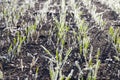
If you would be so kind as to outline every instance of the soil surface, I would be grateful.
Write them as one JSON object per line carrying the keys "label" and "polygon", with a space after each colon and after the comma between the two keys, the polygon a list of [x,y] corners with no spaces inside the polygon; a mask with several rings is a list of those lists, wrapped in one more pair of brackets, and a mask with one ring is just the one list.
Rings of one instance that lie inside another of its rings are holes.
{"label": "soil surface", "polygon": [[[50,64],[48,59],[47,59],[43,56],[48,56],[45,51],[41,46],[42,45],[50,51],[52,55],[56,55],[56,47],[58,47],[57,40],[57,29],[53,26],[57,25],[54,22],[53,16],[57,18],[59,21],[60,17],[60,10],[61,6],[59,6],[60,3],[59,0],[56,2],[52,1],[51,5],[54,5],[54,3],[57,3],[58,5],[52,6],[50,7],[48,12],[46,12],[47,18],[47,20],[42,22],[42,24],[37,25],[37,30],[36,32],[28,42],[23,44],[20,52],[19,55],[14,56],[10,56],[8,53],[8,49],[11,43],[13,43],[13,38],[15,37],[10,30],[5,29],[5,22],[4,18],[0,20],[0,61],[1,65],[0,67],[4,74],[4,79],[7,80],[18,80],[16,79],[22,80],[26,79],[31,80],[35,80],[36,72],[37,68],[38,70],[38,75],[36,79],[37,80],[50,80],[49,67]],[[89,29],[88,32],[88,37],[90,37],[90,48],[92,45],[93,49],[92,55],[93,57],[93,63],[94,65],[96,61],[96,57],[97,49],[99,48],[101,52],[100,51],[100,56],[99,60],[101,61],[100,67],[98,70],[97,76],[97,80],[119,80],[120,78],[120,62],[115,59],[114,56],[118,56],[119,55],[113,44],[109,34],[106,31],[111,24],[114,27],[119,27],[119,14],[118,14],[114,11],[104,4],[102,4],[96,0],[93,0],[93,4],[97,7],[96,13],[98,13],[102,12],[103,14],[103,20],[107,21],[106,28],[105,30],[102,30],[98,24],[97,25],[94,19],[93,20],[93,15],[89,13],[87,7],[80,1],[77,2],[80,7],[79,9],[82,13],[82,14],[79,19],[84,19],[86,24],[88,24]],[[79,71],[78,67],[76,67],[75,63],[77,60],[80,66],[82,70],[83,69],[84,69],[86,65],[85,58],[84,60],[83,54],[80,54],[79,45],[80,44],[73,44],[79,42],[75,37],[77,38],[77,36],[74,36],[73,33],[68,32],[64,50],[68,50],[68,47],[72,46],[72,50],[68,58],[67,62],[63,67],[63,71],[62,71],[65,76],[69,76],[68,75],[73,68],[74,71],[71,80],[77,80],[79,76]],[[34,8],[27,10],[25,15],[20,17],[20,18],[17,25],[15,26],[18,31],[24,27],[20,24],[27,23],[34,23],[35,21],[34,17],[31,17],[28,13],[28,12],[32,15],[40,14],[38,11],[43,8],[42,4],[43,5],[47,0],[38,0],[38,2],[36,3]],[[75,15],[72,11],[70,6],[69,6],[67,11],[66,20],[67,25],[70,26],[70,30],[71,32],[75,30],[77,33],[78,29],[75,19]],[[88,75],[89,70],[85,70],[84,72],[83,70],[83,80],[86,80]],[[33,61],[35,61],[36,59],[36,62],[34,66],[32,66]],[[37,34],[40,34],[36,37],[36,36]],[[88,59],[89,61],[89,55],[88,57],[87,61]],[[67,2],[66,5],[68,5]],[[50,12],[53,11],[55,12]],[[63,57],[65,56],[64,54]]]}

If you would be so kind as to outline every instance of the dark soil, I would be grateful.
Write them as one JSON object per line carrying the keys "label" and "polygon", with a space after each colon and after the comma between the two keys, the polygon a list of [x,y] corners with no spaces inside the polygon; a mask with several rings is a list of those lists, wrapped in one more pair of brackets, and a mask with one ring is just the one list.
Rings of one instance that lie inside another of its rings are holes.
{"label": "dark soil", "polygon": [[[51,9],[55,9],[56,11],[55,13],[49,12],[45,13],[47,14],[47,21],[43,21],[41,26],[39,23],[37,30],[40,32],[38,38],[37,42],[30,40],[30,42],[26,43],[23,44],[20,53],[12,58],[7,54],[8,50],[9,47],[15,36],[8,30],[4,30],[5,28],[4,23],[4,19],[1,19],[0,24],[0,55],[1,57],[0,62],[2,65],[1,70],[3,71],[5,80],[15,80],[19,79],[22,80],[26,79],[31,80],[35,80],[35,75],[37,67],[38,69],[38,76],[36,80],[50,80],[49,67],[49,60],[44,57],[44,56],[48,56],[44,50],[41,46],[42,45],[48,49],[51,53],[53,55],[55,55],[56,49],[59,45],[57,43],[57,29],[53,26],[55,26],[53,18],[53,16],[57,18],[59,22],[60,10],[60,6],[56,6],[54,7],[49,8]],[[97,25],[92,16],[93,15],[89,13],[86,7],[82,2],[78,2],[78,5],[81,6],[80,9],[83,13],[79,18],[84,19],[89,28],[88,35],[91,39],[90,43],[90,47],[93,46],[93,54],[92,52],[93,60],[93,64],[95,64],[96,60],[95,56],[98,48],[100,48],[101,51],[99,60],[101,61],[100,67],[97,74],[97,80],[119,80],[120,78],[120,62],[115,59],[114,60],[114,56],[118,56],[118,54],[114,46],[109,38],[110,37],[106,32],[106,31],[100,29],[98,23]],[[62,71],[65,76],[69,76],[68,75],[73,68],[74,71],[71,80],[77,80],[79,75],[79,71],[75,64],[76,61],[78,61],[81,68],[82,69],[84,69],[86,65],[85,60],[82,53],[80,55],[79,44],[74,44],[74,42],[78,43],[79,42],[76,38],[76,40],[71,39],[74,37],[78,38],[76,37],[78,36],[73,36],[73,33],[68,32],[64,50],[68,50],[68,47],[72,46],[73,48],[69,56],[67,61],[68,61],[64,66]],[[116,13],[106,6],[95,0],[93,0],[93,4],[97,5],[98,10],[96,11],[97,13],[102,12],[104,12],[103,15],[104,20],[107,20],[108,23],[112,21],[115,22],[119,22],[119,18],[117,13]],[[27,23],[34,23],[35,19],[30,17],[27,13],[28,11],[32,12],[31,15],[40,14],[36,11],[40,8],[37,6],[41,6],[46,1],[42,0],[38,0],[38,3],[35,4],[37,5],[35,9],[34,8],[27,11],[25,15],[20,17],[19,21],[16,27],[16,29],[18,29],[22,28],[22,24],[21,26],[23,20]],[[68,27],[69,25],[71,31],[75,30],[77,33],[78,29],[76,23],[74,19],[75,14],[69,11],[68,9],[66,18],[66,22],[69,22]],[[89,70],[85,70],[84,72],[83,70],[83,80],[86,80]],[[35,65],[31,67],[31,62],[32,64],[33,59],[38,59]],[[116,27],[119,27],[117,23],[117,26],[113,23],[112,23],[108,25],[114,25]],[[21,64],[23,64],[23,71],[21,68]],[[51,30],[52,32],[53,33],[48,34]],[[36,38],[32,38],[36,41]],[[59,4],[60,2],[56,3]],[[89,56],[88,59],[89,61]]]}

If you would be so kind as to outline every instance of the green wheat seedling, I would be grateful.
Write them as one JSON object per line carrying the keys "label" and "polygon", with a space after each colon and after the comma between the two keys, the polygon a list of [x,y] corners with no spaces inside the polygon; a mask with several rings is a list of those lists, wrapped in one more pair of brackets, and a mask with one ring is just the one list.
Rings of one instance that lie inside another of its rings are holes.
{"label": "green wheat seedling", "polygon": [[61,42],[61,45],[65,46],[64,45],[66,34],[68,30],[68,26],[65,25],[65,21],[66,13],[65,0],[62,0],[61,7],[62,7],[60,17],[60,22],[56,20],[55,19],[56,23],[56,26],[58,30],[58,43]]}
{"label": "green wheat seedling", "polygon": [[77,38],[79,42],[79,44],[78,42],[79,46],[80,54],[84,56],[85,61],[87,64],[87,57],[89,54],[89,53],[90,39],[87,35],[88,26],[86,25],[85,24],[84,20],[81,20],[81,24],[80,22],[79,26],[78,30],[79,29]]}
{"label": "green wheat seedling", "polygon": [[82,53],[85,59],[86,59],[89,54],[88,55],[89,51],[89,48],[90,44],[89,37],[86,36],[85,35],[81,41],[82,41],[81,45],[82,43]]}
{"label": "green wheat seedling", "polygon": [[96,61],[94,73],[93,78],[95,80],[97,79],[97,73],[100,66],[101,61],[99,59],[100,54],[100,50],[99,47],[97,53],[96,57]]}
{"label": "green wheat seedling", "polygon": [[21,50],[21,47],[23,43],[26,39],[26,37],[24,36],[20,36],[18,32],[18,36],[19,36],[17,40],[19,42],[17,50],[17,51],[18,56]]}
{"label": "green wheat seedling", "polygon": [[109,32],[110,36],[114,36],[114,28],[111,26],[110,25]]}
{"label": "green wheat seedling", "polygon": [[[84,52],[83,51],[84,48],[84,51],[88,51],[89,42],[87,38],[88,38],[86,32],[88,28],[89,27],[85,24],[85,20],[83,18],[81,21],[80,16],[83,14],[81,13],[83,12],[79,11],[79,7],[78,7],[76,2],[72,0],[71,0],[71,4],[69,5],[72,5],[73,11],[75,15],[75,20],[78,27],[78,33],[76,34],[78,34],[77,38],[79,42],[80,47],[79,45],[80,49],[80,53]],[[85,41],[87,42],[82,42]]]}
{"label": "green wheat seedling", "polygon": [[[48,50],[43,46],[41,44],[41,46],[50,57],[48,57],[44,56],[48,59],[49,59],[50,63],[49,70],[50,68],[50,76],[51,80],[58,80],[59,77],[59,80],[61,80],[65,79],[65,77],[62,73],[62,70],[64,66],[67,61],[68,57],[70,54],[72,49],[70,47],[69,50],[66,51],[66,54],[64,58],[62,56],[59,52],[57,48],[56,50],[56,54],[55,57],[48,51],[50,50]],[[66,78],[66,80],[69,80],[70,79],[73,72],[73,71],[72,69],[70,73]],[[55,65],[57,66],[54,66]]]}
{"label": "green wheat seedling", "polygon": [[112,39],[114,44],[117,49],[118,53],[120,53],[120,28],[119,27],[116,29],[115,29],[111,26],[109,29],[109,33]]}
{"label": "green wheat seedling", "polygon": [[91,56],[92,54],[93,49],[91,47],[91,52],[89,58],[90,58],[88,62],[87,63],[87,67],[85,68],[89,70],[87,78],[87,80],[97,80],[97,73],[100,66],[100,62],[101,63],[99,59],[100,54],[100,50],[99,47],[96,55],[96,60],[95,58],[96,62],[97,63],[93,63],[93,56]]}
{"label": "green wheat seedling", "polygon": [[65,25],[63,24],[65,23],[60,24],[62,23],[56,22],[56,26],[58,30],[57,35],[58,37],[57,40],[58,38],[57,42],[58,46],[60,42],[60,44],[62,49],[63,49],[66,39],[67,32],[69,31],[69,27]]}
{"label": "green wheat seedling", "polygon": [[[35,24],[31,25],[25,29],[25,31],[27,39],[27,43],[31,42],[30,41],[31,38],[33,42],[33,38],[34,32],[35,32],[37,27],[36,23],[33,23]],[[36,33],[36,35],[37,35],[37,34]]]}
{"label": "green wheat seedling", "polygon": [[26,38],[25,36],[21,36],[19,32],[17,34],[17,38],[14,38],[13,41],[13,45],[11,42],[11,46],[10,44],[8,51],[8,54],[10,58],[11,61],[17,54],[18,56],[21,50],[22,45]]}
{"label": "green wheat seedling", "polygon": [[[90,41],[88,35],[87,37],[86,29],[83,34],[82,32],[81,35],[79,32],[79,36],[78,34],[77,38],[79,42],[79,44],[78,42],[79,46],[80,54],[84,56],[85,61],[88,62],[86,61],[87,59],[88,54],[89,56],[89,51]],[[83,29],[83,28],[82,27],[82,29]],[[80,29],[80,31],[81,31],[81,30]]]}
{"label": "green wheat seedling", "polygon": [[[78,31],[77,34],[78,34],[77,38],[79,42],[80,47],[79,45],[80,49],[80,53],[84,52],[83,51],[84,48],[84,51],[89,51],[88,50],[89,43],[88,38],[86,32],[88,28],[89,27],[85,24],[85,20],[84,19],[80,19],[80,16],[83,14],[81,13],[83,12],[79,11],[79,7],[78,7],[76,2],[72,0],[71,0],[71,4],[69,5],[72,5],[73,11],[75,15],[75,20],[78,27]],[[84,41],[86,42],[83,42]],[[87,52],[85,52],[85,53],[86,53]]]}
{"label": "green wheat seedling", "polygon": [[[66,80],[71,80],[71,78],[73,74],[74,70],[72,69],[68,76],[67,75]],[[62,80],[62,79],[61,78],[61,80]]]}
{"label": "green wheat seedling", "polygon": [[63,50],[66,38],[66,35],[69,30],[69,27],[65,24],[66,16],[66,11],[65,0],[62,0],[61,5],[62,9],[61,7],[60,20],[59,22],[56,18],[55,21],[55,26],[57,29],[58,30],[57,35],[58,36],[57,39],[57,45],[62,45],[60,47],[61,51],[60,49],[60,53],[62,55],[61,53],[63,53]]}
{"label": "green wheat seedling", "polygon": [[110,27],[108,32],[111,38],[111,40],[117,53],[117,56],[114,56],[116,60],[120,61],[120,55],[119,57],[120,53],[120,31],[119,27],[117,28],[116,29],[111,26]]}
{"label": "green wheat seedling", "polygon": [[36,70],[35,76],[35,80],[37,80],[38,75],[39,71],[39,67],[37,67]]}
{"label": "green wheat seedling", "polygon": [[80,66],[78,61],[75,61],[75,64],[76,66],[79,70],[78,80],[83,80],[83,71]]}

